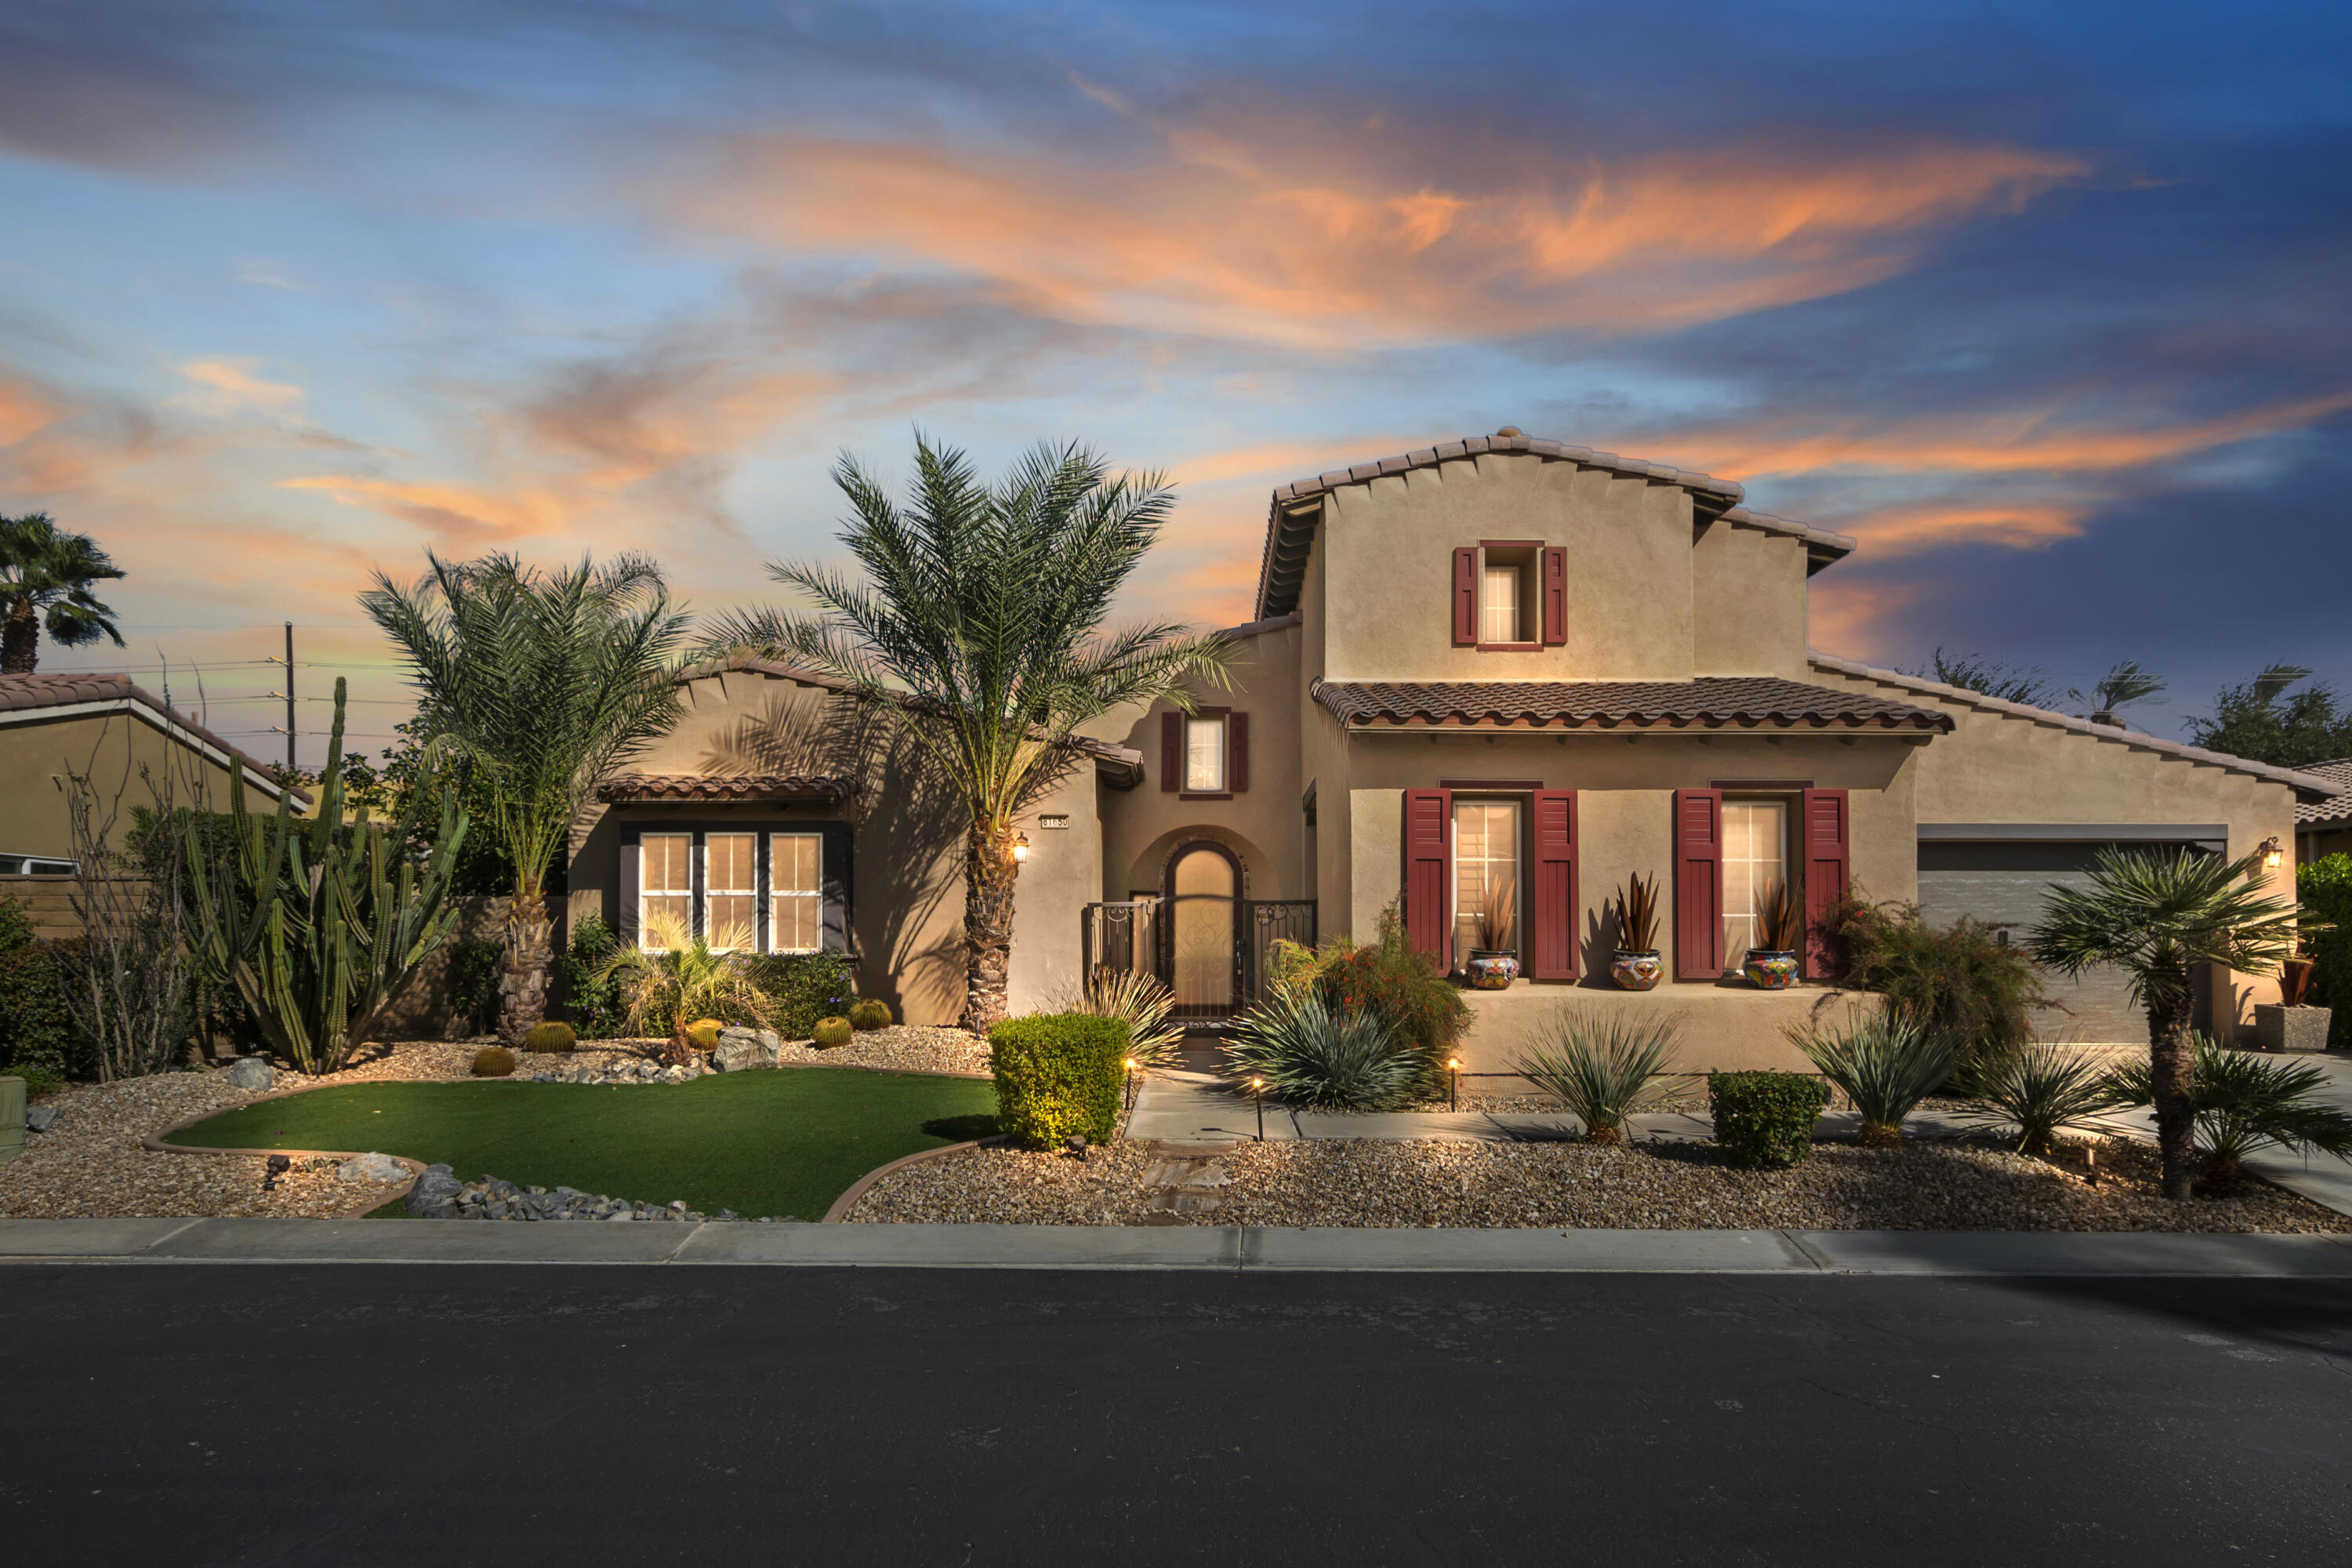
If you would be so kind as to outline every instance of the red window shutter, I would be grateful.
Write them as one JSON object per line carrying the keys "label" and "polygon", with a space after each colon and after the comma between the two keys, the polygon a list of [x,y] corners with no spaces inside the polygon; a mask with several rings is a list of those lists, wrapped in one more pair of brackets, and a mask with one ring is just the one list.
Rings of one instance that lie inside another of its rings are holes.
{"label": "red window shutter", "polygon": [[1454,550],[1452,576],[1453,640],[1455,646],[1472,646],[1477,642],[1478,611],[1478,551],[1475,546]]}
{"label": "red window shutter", "polygon": [[1236,710],[1228,715],[1227,725],[1228,757],[1227,765],[1227,792],[1238,794],[1246,791],[1249,785],[1249,714]]}
{"label": "red window shutter", "polygon": [[1548,646],[1561,646],[1566,640],[1565,571],[1566,550],[1559,547],[1548,547],[1541,552],[1541,641]]}
{"label": "red window shutter", "polygon": [[1575,792],[1535,792],[1532,802],[1533,886],[1530,910],[1529,977],[1538,980],[1575,980],[1578,976],[1578,930],[1577,806]]}
{"label": "red window shutter", "polygon": [[1805,977],[1814,979],[1833,978],[1842,969],[1841,957],[1818,931],[1819,923],[1846,893],[1850,885],[1850,806],[1848,792],[1841,788],[1803,791],[1801,801],[1801,847],[1806,928],[1803,947]]}
{"label": "red window shutter", "polygon": [[1161,742],[1161,788],[1163,792],[1175,792],[1181,789],[1182,782],[1184,714],[1172,710],[1163,713]]}
{"label": "red window shutter", "polygon": [[1452,968],[1452,813],[1449,789],[1404,791],[1404,897],[1407,934],[1412,947],[1430,955],[1443,972]]}
{"label": "red window shutter", "polygon": [[1682,980],[1718,979],[1723,972],[1722,795],[1719,790],[1677,790],[1674,795],[1675,868],[1675,974]]}

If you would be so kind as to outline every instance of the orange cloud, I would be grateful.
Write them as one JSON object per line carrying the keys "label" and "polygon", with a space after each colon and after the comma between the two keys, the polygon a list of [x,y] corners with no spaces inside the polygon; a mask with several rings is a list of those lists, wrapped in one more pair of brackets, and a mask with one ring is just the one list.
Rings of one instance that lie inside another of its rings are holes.
{"label": "orange cloud", "polygon": [[2021,550],[2041,549],[2084,533],[2082,521],[2091,510],[2088,506],[2055,504],[2011,506],[1960,504],[1888,509],[1832,525],[1860,540],[1873,559],[1893,558],[1960,543],[1990,543]]}
{"label": "orange cloud", "polygon": [[272,413],[302,407],[307,396],[299,385],[266,380],[254,374],[260,362],[253,358],[231,359],[195,360],[175,367],[179,374],[206,390],[184,395],[170,401],[223,416],[252,408]]}
{"label": "orange cloud", "polygon": [[1675,153],[1613,165],[1531,148],[1442,164],[1444,179],[1415,178],[1409,163],[1427,149],[1368,145],[1365,135],[1265,129],[1159,128],[1160,157],[1140,167],[957,155],[935,147],[777,134],[733,142],[716,178],[665,184],[652,198],[698,226],[764,239],[791,251],[884,256],[953,268],[992,280],[1003,305],[1073,321],[1184,331],[1318,347],[1494,336],[1554,328],[1650,329],[1685,324],[1849,289],[1901,270],[1928,232],[1983,213],[2013,211],[2047,188],[2088,172],[2080,160],[2008,146],[1927,143],[1826,154]]}
{"label": "orange cloud", "polygon": [[1882,625],[1919,600],[1927,585],[1919,584],[1885,584],[1837,578],[1833,573],[1808,584],[1809,642],[1813,647],[1850,658],[1882,658],[1888,645],[1881,634]]}
{"label": "orange cloud", "polygon": [[512,487],[491,489],[457,484],[405,482],[371,476],[299,476],[278,481],[278,489],[324,492],[341,505],[377,510],[407,521],[451,549],[468,552],[514,539],[570,530],[581,507],[578,500],[553,489]]}

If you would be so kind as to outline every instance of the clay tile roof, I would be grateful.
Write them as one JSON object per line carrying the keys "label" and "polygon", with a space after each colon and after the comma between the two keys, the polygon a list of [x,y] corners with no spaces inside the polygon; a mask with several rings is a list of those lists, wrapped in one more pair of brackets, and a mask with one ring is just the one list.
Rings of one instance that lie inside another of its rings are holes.
{"label": "clay tile roof", "polygon": [[1312,692],[1318,701],[1346,724],[1518,724],[1561,729],[1750,726],[1951,730],[1955,722],[1948,715],[1880,698],[1772,678],[1706,678],[1686,681],[1495,682],[1374,683],[1317,681]]}
{"label": "clay tile roof", "polygon": [[1320,509],[1308,504],[1337,489],[1407,471],[1493,453],[1522,453],[1682,488],[1690,492],[1700,518],[1801,540],[1808,548],[1809,571],[1816,571],[1853,552],[1857,542],[1852,538],[1738,505],[1745,492],[1738,482],[1549,439],[1515,433],[1444,442],[1401,456],[1363,462],[1277,487],[1273,492],[1255,613],[1263,619],[1294,611],[1307,552]]}
{"label": "clay tile roof", "polygon": [[617,774],[597,786],[598,800],[609,804],[677,801],[715,803],[837,800],[852,793],[849,780],[811,775],[772,775],[656,774],[628,773]]}
{"label": "clay tile roof", "polygon": [[2347,793],[2334,798],[2299,802],[2294,814],[2298,824],[2329,824],[2352,821],[2352,758],[2304,765],[2298,772],[2333,781],[2346,787]]}
{"label": "clay tile roof", "polygon": [[[29,711],[91,704],[109,704],[119,710],[143,709],[180,740],[237,760],[243,765],[248,782],[276,795],[280,787],[268,766],[177,710],[121,674],[60,672],[0,676],[0,712]],[[296,801],[307,807],[312,797],[299,788],[290,791]]]}

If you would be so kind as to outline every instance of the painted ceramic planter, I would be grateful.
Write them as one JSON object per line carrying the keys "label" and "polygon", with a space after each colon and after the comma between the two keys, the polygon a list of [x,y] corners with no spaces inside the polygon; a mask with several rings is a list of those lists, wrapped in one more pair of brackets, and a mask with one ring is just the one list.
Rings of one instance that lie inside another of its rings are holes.
{"label": "painted ceramic planter", "polygon": [[1508,987],[1519,973],[1519,960],[1515,953],[1474,949],[1465,963],[1465,968],[1470,988],[1483,990],[1501,990]]}
{"label": "painted ceramic planter", "polygon": [[1663,961],[1658,950],[1618,950],[1614,951],[1611,964],[1611,977],[1616,985],[1628,991],[1645,992],[1654,988],[1663,977]]}
{"label": "painted ceramic planter", "polygon": [[1743,974],[1758,989],[1777,991],[1789,988],[1797,978],[1800,965],[1797,952],[1793,951],[1771,950],[1749,950],[1742,965]]}

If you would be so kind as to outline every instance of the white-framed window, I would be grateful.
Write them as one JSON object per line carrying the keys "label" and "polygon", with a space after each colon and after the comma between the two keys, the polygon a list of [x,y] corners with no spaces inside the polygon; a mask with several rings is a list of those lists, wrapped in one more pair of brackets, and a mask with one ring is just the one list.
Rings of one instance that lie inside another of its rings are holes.
{"label": "white-framed window", "polygon": [[1456,799],[1454,803],[1454,951],[1465,957],[1474,949],[1517,952],[1518,945],[1519,803],[1510,800]]}
{"label": "white-framed window", "polygon": [[1195,715],[1185,718],[1184,792],[1219,794],[1226,791],[1228,777],[1228,723],[1224,715]]}
{"label": "white-framed window", "polygon": [[777,833],[770,835],[771,951],[778,952],[813,952],[822,947],[822,836],[814,833]]}
{"label": "white-framed window", "polygon": [[690,937],[693,928],[693,837],[690,833],[648,834],[641,836],[639,947],[646,951],[666,951],[670,931]]}
{"label": "white-framed window", "polygon": [[1761,941],[1756,920],[1756,909],[1765,892],[1787,876],[1789,806],[1783,800],[1724,800],[1723,805],[1723,885],[1724,956],[1727,965],[1737,964]]}
{"label": "white-framed window", "polygon": [[750,832],[712,833],[705,835],[705,889],[704,930],[714,951],[757,950],[757,835]]}
{"label": "white-framed window", "polygon": [[1523,581],[1527,569],[1523,563],[1496,559],[1497,552],[1487,552],[1481,570],[1478,639],[1481,643],[1517,643],[1527,640],[1522,628]]}

